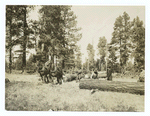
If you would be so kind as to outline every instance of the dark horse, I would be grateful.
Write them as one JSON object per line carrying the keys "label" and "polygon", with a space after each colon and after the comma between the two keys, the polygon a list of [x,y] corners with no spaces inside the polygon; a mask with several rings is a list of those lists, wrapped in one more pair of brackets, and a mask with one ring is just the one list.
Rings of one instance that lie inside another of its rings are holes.
{"label": "dark horse", "polygon": [[48,83],[51,78],[52,74],[51,76],[51,68],[52,66],[51,62],[46,62],[43,66],[43,63],[41,62],[39,62],[38,67],[38,73],[40,74],[42,81],[45,81],[43,82]]}
{"label": "dark horse", "polygon": [[56,71],[51,71],[51,75],[52,77],[56,77],[57,78],[57,82],[58,84],[62,84],[63,76],[63,72],[61,68],[59,67],[58,66]]}
{"label": "dark horse", "polygon": [[45,83],[49,83],[49,80],[52,80],[51,76],[52,77],[56,77],[57,78],[57,82],[60,84],[62,84],[63,74],[62,69],[58,67],[57,66],[57,70],[52,71],[52,63],[49,61],[45,63],[43,67],[42,63],[41,66],[40,64],[38,68],[39,70],[38,71],[40,74],[42,81],[47,82]]}

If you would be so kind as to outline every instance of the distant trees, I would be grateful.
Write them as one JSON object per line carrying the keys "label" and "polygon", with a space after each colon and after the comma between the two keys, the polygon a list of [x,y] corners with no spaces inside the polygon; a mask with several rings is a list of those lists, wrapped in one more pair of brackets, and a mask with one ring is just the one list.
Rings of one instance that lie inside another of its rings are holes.
{"label": "distant trees", "polygon": [[94,64],[95,64],[94,61],[95,51],[93,45],[92,45],[89,43],[87,47],[88,57],[88,65],[90,70],[95,67]]}
{"label": "distant trees", "polygon": [[101,65],[103,65],[103,70],[105,70],[106,61],[105,60],[106,55],[107,51],[107,41],[105,37],[100,37],[99,40],[99,42],[97,46],[98,48],[98,53],[100,56],[100,70],[102,70]]}
{"label": "distant trees", "polygon": [[22,54],[20,54],[16,60],[15,63],[15,69],[18,70],[22,70]]}
{"label": "distant trees", "polygon": [[78,69],[82,68],[82,54],[80,50],[80,47],[78,45],[76,52],[76,56],[75,60],[76,68]]}
{"label": "distant trees", "polygon": [[36,66],[35,62],[36,62],[34,57],[32,53],[26,63],[26,70],[32,71],[30,70],[34,71],[33,70],[35,71],[37,67]]}

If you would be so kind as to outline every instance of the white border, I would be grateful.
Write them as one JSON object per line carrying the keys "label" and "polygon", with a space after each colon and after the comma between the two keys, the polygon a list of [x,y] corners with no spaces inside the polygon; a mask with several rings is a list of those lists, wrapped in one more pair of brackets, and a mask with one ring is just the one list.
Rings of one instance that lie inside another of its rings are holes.
{"label": "white border", "polygon": [[[1,37],[0,46],[0,53],[2,53],[2,55],[0,58],[1,63],[0,68],[1,75],[0,82],[1,87],[0,92],[1,92],[0,97],[0,115],[9,115],[14,116],[19,115],[17,116],[24,115],[22,116],[31,115],[55,115],[62,115],[60,116],[72,115],[114,115],[118,116],[123,115],[131,115],[131,116],[135,115],[137,116],[137,115],[141,116],[142,115],[146,115],[148,116],[150,112],[149,107],[150,109],[150,97],[149,99],[150,93],[150,84],[149,86],[150,80],[150,74],[149,67],[148,67],[150,63],[150,46],[149,48],[150,40],[150,26],[150,7],[149,0],[107,0],[103,1],[93,0],[51,0],[38,0],[34,1],[28,0],[21,1],[17,0],[6,0],[2,2],[0,2],[0,19],[1,17],[0,23],[1,27],[0,28]],[[19,111],[15,112],[9,111],[5,111],[5,86],[4,84],[5,80],[4,76],[5,78],[5,5],[45,5],[49,4],[54,5],[61,5],[59,4],[66,5],[96,5],[113,6],[111,5],[120,6],[120,5],[127,6],[145,6],[146,22],[145,20],[146,30],[145,50],[145,63],[146,69],[145,67],[146,72],[145,77],[146,75],[145,90],[146,94],[145,95],[145,112],[143,113],[125,113],[119,112],[121,113],[113,112],[114,113],[110,112],[56,112],[52,113],[48,112],[29,112],[31,111],[25,112]]]}

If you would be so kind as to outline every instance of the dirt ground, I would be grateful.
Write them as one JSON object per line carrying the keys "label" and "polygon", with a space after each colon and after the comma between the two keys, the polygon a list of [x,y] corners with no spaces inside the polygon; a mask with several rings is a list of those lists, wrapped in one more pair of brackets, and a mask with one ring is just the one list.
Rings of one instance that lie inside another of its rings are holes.
{"label": "dirt ground", "polygon": [[[90,90],[79,89],[79,82],[74,81],[70,82],[66,82],[61,85],[57,85],[49,83],[50,84],[46,84],[41,81],[40,82],[40,78],[38,74],[33,75],[11,74],[7,74],[6,72],[5,77],[9,79],[10,81],[9,83],[5,84],[5,109],[8,111],[89,111],[110,112],[144,112],[144,95],[138,95],[126,93],[111,92],[105,91],[97,91],[93,94],[92,95]],[[114,81],[128,81],[133,82],[138,80],[135,79],[125,79],[113,78]]]}

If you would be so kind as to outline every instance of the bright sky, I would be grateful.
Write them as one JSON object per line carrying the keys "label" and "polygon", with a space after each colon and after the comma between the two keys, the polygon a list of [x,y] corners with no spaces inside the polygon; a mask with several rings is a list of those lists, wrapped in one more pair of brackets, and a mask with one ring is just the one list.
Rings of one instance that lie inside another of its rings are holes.
{"label": "bright sky", "polygon": [[[142,20],[144,23],[145,25],[145,7],[143,6],[93,6],[89,6],[83,5],[85,6],[72,6],[72,10],[77,16],[77,22],[78,22],[77,26],[82,28],[81,33],[82,33],[82,37],[80,41],[78,43],[81,47],[81,52],[83,53],[82,60],[84,63],[85,61],[85,57],[87,57],[87,50],[86,50],[88,43],[93,43],[94,47],[95,51],[96,49],[95,56],[95,60],[98,56],[97,55],[98,51],[97,50],[97,46],[99,38],[105,36],[108,42],[109,43],[111,39],[114,25],[115,21],[118,16],[123,14],[123,12],[127,12],[129,14],[131,22],[136,16],[139,16],[140,20]],[[30,15],[32,19],[38,19],[37,10],[36,8],[35,11],[30,14],[32,15]]]}

